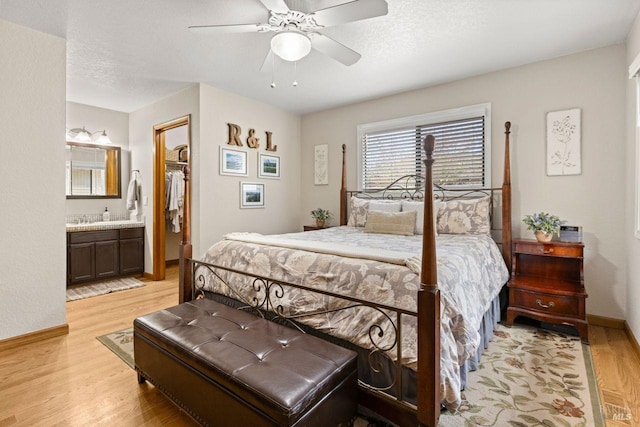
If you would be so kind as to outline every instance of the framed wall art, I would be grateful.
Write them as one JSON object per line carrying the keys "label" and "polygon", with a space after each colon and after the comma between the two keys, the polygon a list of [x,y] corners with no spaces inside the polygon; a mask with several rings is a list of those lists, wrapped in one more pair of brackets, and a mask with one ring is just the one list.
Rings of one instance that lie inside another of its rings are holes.
{"label": "framed wall art", "polygon": [[231,149],[221,146],[220,149],[220,175],[248,176],[247,157],[247,152],[238,150]]}
{"label": "framed wall art", "polygon": [[577,175],[581,174],[581,109],[571,109],[547,113],[546,120],[546,163],[547,175],[551,176],[566,175]]}
{"label": "framed wall art", "polygon": [[314,146],[314,185],[328,185],[328,144],[322,144]]}
{"label": "framed wall art", "polygon": [[272,155],[259,153],[258,158],[258,178],[271,178],[280,179],[280,157]]}
{"label": "framed wall art", "polygon": [[240,182],[240,208],[264,208],[264,198],[265,194],[264,189],[264,184],[258,183]]}

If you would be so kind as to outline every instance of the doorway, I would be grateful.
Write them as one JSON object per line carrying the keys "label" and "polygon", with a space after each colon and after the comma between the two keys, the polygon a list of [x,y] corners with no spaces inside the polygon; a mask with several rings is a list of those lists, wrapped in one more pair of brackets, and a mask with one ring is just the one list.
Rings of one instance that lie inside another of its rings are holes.
{"label": "doorway", "polygon": [[[183,197],[180,203],[180,198],[188,192],[189,181],[183,181],[184,168],[190,166],[190,147],[191,143],[190,120],[190,114],[162,124],[154,125],[154,166],[153,189],[154,200],[153,213],[153,280],[164,280],[166,273],[167,257],[170,263],[177,262],[182,245],[185,241],[182,231],[180,218],[184,215],[190,215],[189,197]],[[182,188],[177,186],[182,180]]]}

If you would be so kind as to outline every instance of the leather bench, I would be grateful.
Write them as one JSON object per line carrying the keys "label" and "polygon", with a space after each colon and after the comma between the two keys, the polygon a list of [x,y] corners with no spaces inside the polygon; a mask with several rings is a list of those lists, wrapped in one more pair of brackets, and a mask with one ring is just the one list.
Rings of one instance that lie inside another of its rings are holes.
{"label": "leather bench", "polygon": [[357,376],[356,353],[299,331],[207,299],[201,299],[184,303],[137,318],[134,322],[134,350],[135,366],[140,384],[148,380],[203,425],[226,426],[351,426],[356,416],[357,406]]}

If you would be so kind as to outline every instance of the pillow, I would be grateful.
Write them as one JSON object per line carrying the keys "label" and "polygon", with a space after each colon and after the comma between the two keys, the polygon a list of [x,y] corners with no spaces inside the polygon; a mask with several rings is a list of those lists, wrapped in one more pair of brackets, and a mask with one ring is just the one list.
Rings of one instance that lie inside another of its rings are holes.
{"label": "pillow", "polygon": [[490,234],[490,203],[489,196],[472,199],[460,199],[447,201],[441,204],[437,222],[438,233],[445,234]]}
{"label": "pillow", "polygon": [[401,212],[401,201],[383,200],[366,200],[353,196],[352,195],[350,206],[349,217],[347,224],[348,226],[357,227],[364,227],[366,222],[368,210],[372,209],[387,212]]}
{"label": "pillow", "polygon": [[369,210],[374,210],[386,212],[400,212],[402,205],[400,201],[386,200],[371,200],[369,203]]}
{"label": "pillow", "polygon": [[379,233],[403,235],[413,235],[416,219],[416,211],[404,212],[388,212],[373,210],[369,210],[364,231],[370,233]]}
{"label": "pillow", "polygon": [[[416,211],[416,225],[414,233],[420,235],[424,234],[423,226],[424,222],[424,202],[420,201],[404,200],[402,203],[402,212],[412,211]],[[434,199],[433,204],[433,209],[434,231],[437,237],[437,221],[438,213],[440,209],[442,202]]]}
{"label": "pillow", "polygon": [[369,205],[369,201],[358,198],[352,195],[350,202],[349,216],[348,220],[347,225],[353,227],[364,227],[366,222],[367,213]]}

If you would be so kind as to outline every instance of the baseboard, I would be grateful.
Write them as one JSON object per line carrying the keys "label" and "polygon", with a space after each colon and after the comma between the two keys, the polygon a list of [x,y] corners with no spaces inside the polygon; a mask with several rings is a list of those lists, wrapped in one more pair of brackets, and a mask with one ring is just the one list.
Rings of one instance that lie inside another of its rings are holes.
{"label": "baseboard", "polygon": [[624,330],[638,359],[640,359],[640,345],[637,340],[628,324],[626,320],[605,317],[601,316],[591,315],[587,315],[587,320],[590,325],[605,327],[615,329],[620,329]]}
{"label": "baseboard", "polygon": [[166,267],[175,266],[179,265],[179,259],[176,259],[172,260],[167,260],[165,261],[165,265]]}
{"label": "baseboard", "polygon": [[59,336],[66,335],[69,333],[69,327],[67,323],[65,324],[32,332],[14,337],[6,339],[0,341],[0,352],[6,350],[19,347],[28,344]]}
{"label": "baseboard", "polygon": [[631,329],[626,321],[624,321],[624,329],[635,352],[639,360],[640,358],[640,346],[638,342]]}
{"label": "baseboard", "polygon": [[626,321],[619,319],[600,316],[595,315],[587,314],[587,322],[591,325],[605,327],[615,329],[625,329]]}

